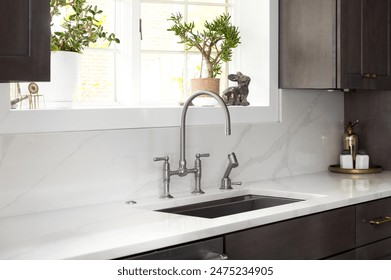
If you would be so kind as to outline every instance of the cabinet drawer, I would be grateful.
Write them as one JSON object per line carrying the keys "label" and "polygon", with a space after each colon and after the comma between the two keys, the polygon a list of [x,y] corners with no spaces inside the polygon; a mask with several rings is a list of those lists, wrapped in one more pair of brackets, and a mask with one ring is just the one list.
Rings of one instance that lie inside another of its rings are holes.
{"label": "cabinet drawer", "polygon": [[[357,246],[363,245],[368,243],[389,237],[391,237],[391,218],[387,219],[386,217],[391,217],[391,198],[387,198],[378,200],[357,205],[356,208],[356,240]],[[378,224],[373,223],[377,222]]]}
{"label": "cabinet drawer", "polygon": [[383,240],[364,246],[355,249],[329,258],[331,260],[391,260],[391,238]]}
{"label": "cabinet drawer", "polygon": [[349,250],[355,248],[355,207],[352,206],[290,220],[243,231],[226,235],[225,243],[226,253],[229,259],[318,259],[327,257],[337,253]]}
{"label": "cabinet drawer", "polygon": [[391,238],[389,238],[384,240],[373,243],[369,245],[358,248],[355,251],[356,259],[359,260],[391,260]]}
{"label": "cabinet drawer", "polygon": [[221,237],[185,244],[163,249],[160,249],[152,252],[121,258],[119,259],[126,260],[191,260],[214,259],[222,259],[223,255],[223,238]]}

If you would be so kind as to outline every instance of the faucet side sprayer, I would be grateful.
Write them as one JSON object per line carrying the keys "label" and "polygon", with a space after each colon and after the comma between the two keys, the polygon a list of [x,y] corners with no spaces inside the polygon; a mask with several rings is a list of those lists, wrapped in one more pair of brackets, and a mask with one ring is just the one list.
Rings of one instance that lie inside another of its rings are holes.
{"label": "faucet side sprayer", "polygon": [[220,189],[233,189],[232,186],[233,185],[240,185],[243,183],[239,182],[232,182],[229,176],[233,168],[235,168],[239,166],[239,163],[236,157],[235,153],[231,152],[228,156],[229,163],[227,167],[223,177],[221,181],[221,185]]}

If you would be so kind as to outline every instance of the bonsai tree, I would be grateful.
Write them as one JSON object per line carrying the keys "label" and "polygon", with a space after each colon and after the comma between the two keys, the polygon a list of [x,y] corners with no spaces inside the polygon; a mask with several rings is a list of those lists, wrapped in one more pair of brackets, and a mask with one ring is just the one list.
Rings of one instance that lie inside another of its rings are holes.
{"label": "bonsai tree", "polygon": [[[217,17],[211,22],[206,21],[204,24],[204,30],[201,32],[194,30],[195,26],[194,22],[187,23],[183,22],[183,17],[181,13],[173,14],[168,20],[174,24],[167,30],[174,32],[180,39],[179,43],[186,44],[186,51],[195,48],[199,50],[206,65],[208,78],[214,78],[222,72],[222,62],[229,62],[232,58],[232,49],[236,48],[240,43],[240,34],[237,27],[232,25],[230,21],[231,17],[227,14],[224,14]],[[200,77],[202,77],[202,61]]]}
{"label": "bonsai tree", "polygon": [[[110,34],[104,31],[101,20],[98,16],[104,12],[96,6],[86,4],[86,0],[50,0],[51,27],[53,24],[53,19],[59,17],[64,21],[61,25],[61,30],[52,32],[51,39],[51,51],[68,51],[82,53],[85,47],[87,47],[92,43],[94,43],[101,38],[108,41],[109,45],[113,42],[119,43],[121,41],[112,33]],[[71,8],[70,14],[66,15],[62,15],[62,9],[67,7]]]}

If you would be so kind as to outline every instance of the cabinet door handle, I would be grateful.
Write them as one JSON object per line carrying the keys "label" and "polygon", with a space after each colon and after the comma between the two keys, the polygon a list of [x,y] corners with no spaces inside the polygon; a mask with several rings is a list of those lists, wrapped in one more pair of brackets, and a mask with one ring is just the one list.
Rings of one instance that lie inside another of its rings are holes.
{"label": "cabinet door handle", "polygon": [[228,260],[228,256],[224,254],[212,254],[207,257],[203,259],[205,260]]}
{"label": "cabinet door handle", "polygon": [[365,78],[370,79],[371,78],[371,74],[369,73],[365,73],[367,74],[363,74],[362,77]]}
{"label": "cabinet door handle", "polygon": [[367,74],[362,74],[362,77],[365,78],[369,79],[373,79],[377,78],[377,75],[374,73],[365,73]]}
{"label": "cabinet door handle", "polygon": [[391,218],[390,216],[386,216],[386,217],[379,218],[371,220],[370,223],[372,225],[380,225],[386,223],[391,222]]}

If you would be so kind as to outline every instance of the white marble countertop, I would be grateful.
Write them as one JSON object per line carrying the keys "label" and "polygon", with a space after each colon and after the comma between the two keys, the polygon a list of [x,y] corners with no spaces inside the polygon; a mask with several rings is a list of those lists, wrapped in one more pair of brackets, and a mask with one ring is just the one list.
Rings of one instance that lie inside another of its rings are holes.
{"label": "white marble countertop", "polygon": [[[0,259],[112,259],[218,235],[243,229],[310,214],[391,196],[391,171],[373,175],[347,175],[323,172],[314,174],[289,177],[273,180],[247,183],[231,191],[222,191],[218,189],[199,196],[193,196],[189,194],[176,194],[174,199],[161,201],[157,198],[135,199],[138,204],[131,205],[121,201],[111,203],[9,217],[0,218]],[[218,218],[209,219],[156,212],[151,209],[157,209],[249,193],[306,199],[300,202]]]}

